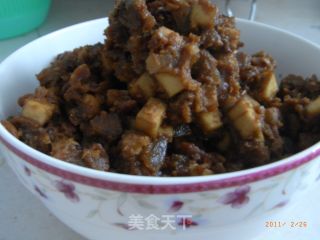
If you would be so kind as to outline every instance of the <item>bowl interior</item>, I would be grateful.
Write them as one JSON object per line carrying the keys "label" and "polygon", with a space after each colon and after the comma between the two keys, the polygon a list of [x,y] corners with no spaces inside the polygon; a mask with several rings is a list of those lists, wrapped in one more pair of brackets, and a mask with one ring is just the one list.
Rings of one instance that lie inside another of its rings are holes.
{"label": "bowl interior", "polygon": [[[15,114],[20,110],[17,104],[17,99],[21,96],[27,93],[33,92],[38,85],[35,75],[48,65],[57,54],[88,44],[93,44],[104,40],[103,32],[109,22],[104,18],[83,23],[63,29],[45,36],[30,43],[15,52],[0,64],[0,119],[4,119]],[[241,41],[245,43],[244,52],[252,53],[263,50],[272,55],[277,62],[278,67],[277,72],[279,76],[284,76],[290,73],[308,76],[315,74],[320,76],[320,69],[318,65],[320,61],[320,49],[317,45],[278,29],[262,24],[240,19],[237,19],[237,25],[241,32]],[[103,174],[96,171],[75,166],[71,166],[82,173],[88,173],[101,176]],[[9,138],[7,133],[0,124],[0,136]],[[41,159],[45,158],[41,154],[36,151],[28,149],[34,154]],[[59,166],[68,167],[69,164],[59,161]],[[245,172],[252,172],[256,170],[251,169]],[[45,157],[50,161],[50,157]],[[11,142],[15,141],[12,137]],[[226,177],[231,174],[225,174]],[[22,148],[27,149],[27,147]]]}
{"label": "bowl interior", "polygon": [[300,76],[307,77],[313,74],[320,76],[319,62],[320,58],[320,47],[317,45],[307,40],[283,30],[270,26],[264,24],[252,22],[246,20],[238,19],[237,21],[237,25],[241,32],[241,40],[245,45],[243,50],[251,54],[262,50],[270,54],[277,61],[277,70],[278,76],[283,77],[289,74],[302,75]]}

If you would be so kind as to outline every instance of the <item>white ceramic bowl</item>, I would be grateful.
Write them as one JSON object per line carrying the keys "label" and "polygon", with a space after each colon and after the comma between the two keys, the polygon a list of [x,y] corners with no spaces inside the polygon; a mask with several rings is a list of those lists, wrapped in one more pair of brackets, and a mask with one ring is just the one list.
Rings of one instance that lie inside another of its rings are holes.
{"label": "white ceramic bowl", "polygon": [[[191,239],[209,239],[211,235],[219,239],[246,239],[256,234],[264,225],[264,219],[277,220],[272,217],[291,202],[295,202],[299,195],[316,183],[320,172],[320,143],[300,153],[272,164],[239,172],[209,176],[172,178],[133,176],[101,172],[66,163],[55,159],[29,147],[12,136],[0,124],[0,138],[5,158],[22,183],[42,201],[54,215],[74,230],[91,239],[128,239]],[[69,27],[35,40],[17,51],[0,64],[0,120],[19,112],[16,102],[19,96],[32,91],[38,84],[35,74],[50,63],[57,54],[85,44],[93,44],[104,39],[102,34],[107,25],[107,19],[100,19]],[[314,44],[276,28],[239,19],[237,23],[241,31],[242,41],[246,43],[245,50],[251,53],[264,49],[278,61],[278,74],[294,73],[308,76],[314,73],[320,76],[320,48]],[[129,228],[142,228],[138,230]]]}

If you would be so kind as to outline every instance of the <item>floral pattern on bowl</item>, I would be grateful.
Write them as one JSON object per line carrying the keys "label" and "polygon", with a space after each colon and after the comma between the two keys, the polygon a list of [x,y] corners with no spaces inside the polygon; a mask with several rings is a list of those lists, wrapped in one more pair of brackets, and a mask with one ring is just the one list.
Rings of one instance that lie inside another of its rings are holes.
{"label": "floral pattern on bowl", "polygon": [[247,204],[249,202],[249,198],[248,194],[250,193],[250,189],[251,189],[249,185],[245,185],[235,189],[233,192],[230,192],[224,195],[220,198],[219,197],[218,201],[225,205],[231,205],[232,208],[240,208]]}
{"label": "floral pattern on bowl", "polygon": [[[305,169],[310,169],[310,165],[314,165],[313,161],[300,168],[284,173],[270,179],[260,181],[245,185],[198,193],[191,193],[179,194],[179,198],[173,200],[171,195],[163,194],[155,195],[120,192],[105,189],[95,188],[72,181],[63,179],[60,177],[49,173],[27,163],[21,164],[21,162],[16,156],[12,154],[8,162],[25,185],[39,196],[43,201],[47,201],[47,204],[68,204],[70,206],[67,211],[76,216],[83,219],[89,219],[94,222],[102,222],[123,228],[127,228],[126,226],[129,216],[138,213],[146,217],[152,214],[159,216],[166,214],[186,214],[192,216],[199,216],[206,221],[205,227],[219,226],[221,223],[226,224],[232,222],[232,219],[223,217],[230,213],[234,215],[233,222],[250,218],[254,216],[258,216],[268,211],[272,211],[286,206],[290,198],[299,186],[299,183],[310,174],[317,176],[317,172],[305,175]],[[202,225],[190,217],[176,222],[177,227],[184,221],[188,228]],[[87,211],[77,212],[78,205]],[[210,217],[213,212],[218,221]]]}

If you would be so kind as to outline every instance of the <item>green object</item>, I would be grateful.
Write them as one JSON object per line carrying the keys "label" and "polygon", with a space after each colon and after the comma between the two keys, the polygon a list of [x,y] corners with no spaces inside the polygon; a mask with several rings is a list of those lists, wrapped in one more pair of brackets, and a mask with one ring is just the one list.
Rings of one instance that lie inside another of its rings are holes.
{"label": "green object", "polygon": [[20,35],[28,32],[34,29],[43,23],[47,16],[48,12],[51,2],[51,0],[0,0],[0,39],[8,38]]}

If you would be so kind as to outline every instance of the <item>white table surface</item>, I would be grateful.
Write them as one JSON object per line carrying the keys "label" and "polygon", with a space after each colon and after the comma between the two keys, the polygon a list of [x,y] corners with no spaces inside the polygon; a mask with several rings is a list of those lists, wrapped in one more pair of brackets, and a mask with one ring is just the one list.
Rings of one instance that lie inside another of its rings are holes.
{"label": "white table surface", "polygon": [[[82,240],[83,238],[58,221],[40,202],[19,183],[7,163],[0,160],[0,240],[58,240]],[[28,42],[48,33],[66,26],[96,18],[105,17],[113,5],[113,1],[105,0],[53,0],[49,15],[47,19],[43,25],[34,31],[25,35],[11,39],[0,41],[0,62],[11,53]],[[258,0],[258,10],[256,20],[283,28],[300,35],[314,42],[320,44],[320,0]],[[320,239],[320,186],[313,190],[318,193],[301,200],[295,207],[287,211],[287,215],[283,215],[276,219],[269,219],[272,220],[295,221],[308,221],[308,227],[303,229],[292,229],[288,228],[280,230],[274,229],[266,229],[262,226],[261,236],[254,240],[311,240]],[[233,6],[237,16],[246,17],[248,13],[248,4],[251,0],[233,0]],[[223,0],[218,0],[218,5],[223,6]]]}

